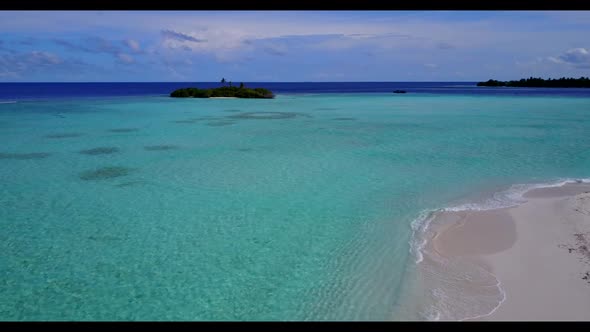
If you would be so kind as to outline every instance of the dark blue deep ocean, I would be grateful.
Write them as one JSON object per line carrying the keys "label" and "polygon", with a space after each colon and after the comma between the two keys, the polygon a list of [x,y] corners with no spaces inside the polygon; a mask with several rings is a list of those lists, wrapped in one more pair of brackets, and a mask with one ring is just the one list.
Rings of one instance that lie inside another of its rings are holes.
{"label": "dark blue deep ocean", "polygon": [[[399,89],[412,93],[475,95],[521,95],[525,96],[546,95],[561,95],[569,97],[579,96],[584,97],[590,96],[590,89],[578,88],[518,88],[496,87],[477,87],[475,82],[244,82],[246,86],[251,88],[264,87],[278,94],[350,93],[374,93],[392,92]],[[129,96],[165,96],[175,89],[189,87],[205,88],[220,87],[220,82],[135,82],[115,83],[101,82],[99,83],[0,83],[0,100],[4,101],[17,100],[31,100],[78,97],[83,98]]]}

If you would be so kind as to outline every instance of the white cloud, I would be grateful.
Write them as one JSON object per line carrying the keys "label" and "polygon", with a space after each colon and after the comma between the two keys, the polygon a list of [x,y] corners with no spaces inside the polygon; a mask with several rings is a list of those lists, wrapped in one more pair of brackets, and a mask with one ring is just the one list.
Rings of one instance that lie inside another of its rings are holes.
{"label": "white cloud", "polygon": [[43,51],[35,51],[18,53],[0,54],[0,78],[7,79],[16,79],[29,77],[34,73],[54,73],[63,71],[79,73],[86,69],[89,66],[85,63],[75,59],[64,59],[52,53]]}
{"label": "white cloud", "polygon": [[135,62],[134,58],[131,56],[127,54],[123,53],[118,53],[116,56],[119,61],[126,64],[130,64]]}
{"label": "white cloud", "polygon": [[[66,49],[59,50],[64,57],[75,56],[102,64],[93,53],[109,54],[111,63],[142,63],[150,61],[160,64],[163,58],[176,63],[190,58],[196,63],[204,63],[213,59],[225,63],[234,63],[248,59],[261,62],[259,55],[265,52],[278,57],[263,57],[271,70],[306,57],[332,64],[366,54],[374,72],[364,71],[365,75],[377,75],[383,72],[398,73],[395,64],[414,67],[430,75],[438,74],[452,76],[456,67],[472,77],[491,71],[496,75],[513,75],[516,71],[546,73],[573,71],[589,67],[588,53],[590,48],[572,48],[584,44],[589,29],[582,26],[590,19],[590,12],[573,13],[549,12],[489,13],[482,15],[459,15],[460,19],[453,19],[454,13],[379,13],[263,11],[226,12],[192,11],[139,12],[135,11],[76,12],[0,11],[0,31],[10,38],[2,46],[14,45],[9,40],[34,35],[39,41],[38,46],[43,47],[42,41],[53,40]],[[21,58],[20,64],[43,63],[47,66],[60,60],[39,54],[25,55],[21,48],[19,55],[32,58],[28,62]],[[487,68],[481,63],[505,66],[501,69]],[[187,66],[179,64],[176,69],[184,74]],[[539,57],[543,60],[528,64],[534,57]],[[575,24],[570,22],[570,18],[576,18]],[[89,38],[98,35],[102,38]]]}
{"label": "white cloud", "polygon": [[[391,17],[352,14],[326,15],[315,12],[270,11],[256,12],[209,12],[205,11],[193,12],[76,12],[51,12],[25,11],[21,12],[0,12],[0,30],[7,33],[33,31],[40,34],[76,31],[83,33],[90,31],[113,31],[130,36],[140,36],[157,44],[159,35],[166,34],[164,42],[160,41],[160,47],[183,50],[189,47],[195,52],[207,52],[215,55],[242,50],[252,50],[252,45],[248,45],[246,41],[293,36],[328,35],[339,36],[321,43],[316,43],[316,47],[336,50],[363,46],[383,49],[396,50],[401,48],[436,49],[458,48],[468,50],[490,47],[515,51],[540,53],[547,50],[549,46],[562,47],[568,43],[585,37],[588,31],[580,30],[564,32],[557,29],[547,30],[547,19],[563,23],[563,18],[535,12],[524,12],[523,15],[538,16],[537,20],[527,20],[526,24],[514,19],[514,15],[496,15],[479,19],[450,21],[445,15],[429,15],[427,19],[418,15],[404,15],[392,12]],[[141,45],[131,38],[126,45],[134,51]],[[579,19],[585,19],[590,16],[584,14]],[[143,45],[147,49],[151,45]],[[582,15],[571,13],[567,15]],[[281,48],[280,53],[286,52]]]}
{"label": "white cloud", "polygon": [[3,71],[1,68],[0,71],[0,78],[14,78],[12,79],[18,78],[21,76],[15,72],[11,71]]}
{"label": "white cloud", "polygon": [[125,45],[131,49],[132,51],[137,52],[141,51],[141,47],[138,41],[137,41],[133,39],[128,39],[124,41]]}
{"label": "white cloud", "polygon": [[590,68],[590,52],[584,48],[574,48],[568,50],[562,54],[555,57],[548,57],[549,60],[555,63],[563,64],[567,64],[579,68]]}
{"label": "white cloud", "polygon": [[200,39],[189,34],[187,34],[176,31],[170,29],[166,29],[161,31],[162,36],[167,40],[175,40],[183,42],[185,41],[192,42],[204,42],[207,40],[201,39]]}
{"label": "white cloud", "polygon": [[32,65],[53,65],[60,64],[64,61],[56,55],[51,53],[40,51],[31,51],[26,57],[25,61]]}

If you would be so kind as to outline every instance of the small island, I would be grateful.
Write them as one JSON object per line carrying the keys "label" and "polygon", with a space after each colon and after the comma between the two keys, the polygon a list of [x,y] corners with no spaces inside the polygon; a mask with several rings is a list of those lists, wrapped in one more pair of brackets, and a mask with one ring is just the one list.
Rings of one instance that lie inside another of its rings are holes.
{"label": "small island", "polygon": [[572,78],[567,78],[563,77],[558,79],[552,79],[550,78],[546,80],[541,78],[535,78],[531,77],[526,79],[507,81],[500,81],[491,79],[485,82],[481,82],[477,83],[477,86],[495,87],[534,87],[557,88],[590,88],[590,80],[588,77]]}
{"label": "small island", "polygon": [[221,82],[222,86],[217,88],[201,89],[192,87],[188,88],[178,89],[170,93],[170,97],[191,98],[257,98],[270,99],[275,97],[274,93],[268,89],[260,88],[246,88],[243,83],[240,83],[239,87],[233,86],[230,81],[228,86],[225,85],[226,81],[222,78]]}

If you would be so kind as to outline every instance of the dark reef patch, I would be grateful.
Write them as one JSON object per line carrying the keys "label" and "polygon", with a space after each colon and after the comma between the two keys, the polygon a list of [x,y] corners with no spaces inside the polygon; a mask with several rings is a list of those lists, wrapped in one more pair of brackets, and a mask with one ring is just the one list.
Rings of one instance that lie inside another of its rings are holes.
{"label": "dark reef patch", "polygon": [[88,181],[97,180],[105,180],[119,177],[128,175],[136,169],[131,168],[115,166],[111,166],[109,167],[105,167],[94,170],[82,172],[79,176],[80,179]]}
{"label": "dark reef patch", "polygon": [[120,133],[134,132],[140,130],[137,128],[114,128],[116,129],[112,129],[108,130],[109,132]]}
{"label": "dark reef patch", "polygon": [[172,122],[177,123],[194,123],[200,120],[194,119],[187,119],[185,120],[177,120]]}
{"label": "dark reef patch", "polygon": [[143,181],[128,181],[130,182],[125,182],[115,185],[117,187],[121,188],[138,185],[146,183]]}
{"label": "dark reef patch", "polygon": [[5,159],[22,160],[41,159],[49,157],[52,153],[0,153],[0,159]]}
{"label": "dark reef patch", "polygon": [[325,107],[322,107],[318,108],[313,109],[315,110],[338,110],[338,108]]}
{"label": "dark reef patch", "polygon": [[118,152],[120,150],[116,147],[99,147],[97,148],[96,148],[84,150],[79,151],[80,154],[93,155],[111,154],[114,153]]}
{"label": "dark reef patch", "polygon": [[310,117],[309,115],[301,113],[291,112],[246,112],[244,113],[228,116],[228,118],[237,119],[259,119],[263,120],[278,119],[285,119],[294,118],[300,116]]}
{"label": "dark reef patch", "polygon": [[208,126],[215,126],[215,127],[219,126],[223,126],[232,125],[236,123],[233,121],[215,121],[213,122],[209,122],[205,124]]}
{"label": "dark reef patch", "polygon": [[172,121],[175,123],[185,123],[190,124],[195,123],[201,121],[211,121],[216,119],[220,119],[219,117],[207,116],[202,116],[204,117],[193,118],[181,120]]}
{"label": "dark reef patch", "polygon": [[178,146],[174,145],[154,145],[152,146],[145,146],[144,149],[148,151],[162,151],[169,150],[178,149]]}
{"label": "dark reef patch", "polygon": [[61,133],[59,134],[54,134],[44,136],[47,138],[55,139],[68,138],[79,137],[83,135],[84,134],[76,133]]}
{"label": "dark reef patch", "polygon": [[331,120],[346,121],[356,120],[355,118],[349,117],[337,117],[339,118],[334,118]]}

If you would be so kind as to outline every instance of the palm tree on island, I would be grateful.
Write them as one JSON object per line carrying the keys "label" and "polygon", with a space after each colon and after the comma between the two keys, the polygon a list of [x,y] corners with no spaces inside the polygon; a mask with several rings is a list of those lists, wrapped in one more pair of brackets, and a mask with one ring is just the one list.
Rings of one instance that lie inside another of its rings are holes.
{"label": "palm tree on island", "polygon": [[223,78],[221,80],[222,87],[206,89],[201,89],[193,87],[178,89],[170,93],[170,97],[193,98],[229,97],[240,98],[260,98],[271,99],[275,97],[273,92],[264,88],[253,88],[255,89],[246,88],[243,82],[240,83],[239,88],[237,86],[233,86],[233,82],[229,81],[229,86],[225,85],[227,79]]}

